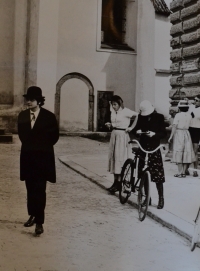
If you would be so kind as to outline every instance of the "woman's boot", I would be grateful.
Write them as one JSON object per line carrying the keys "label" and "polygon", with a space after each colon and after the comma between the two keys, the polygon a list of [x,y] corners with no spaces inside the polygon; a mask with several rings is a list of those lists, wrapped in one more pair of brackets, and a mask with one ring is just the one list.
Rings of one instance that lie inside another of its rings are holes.
{"label": "woman's boot", "polygon": [[114,193],[118,191],[119,191],[120,187],[120,185],[121,175],[119,174],[114,174],[114,181],[115,179],[113,187],[108,190],[110,193]]}
{"label": "woman's boot", "polygon": [[106,190],[110,191],[112,189],[117,185],[117,180],[115,179],[112,185],[110,185],[112,186],[106,189]]}
{"label": "woman's boot", "polygon": [[164,201],[163,188],[163,183],[158,184],[157,182],[156,185],[158,192],[159,199],[157,209],[163,209],[164,205]]}
{"label": "woman's boot", "polygon": [[120,182],[116,180],[115,183],[115,185],[110,189],[109,190],[110,193],[114,193],[118,191],[119,191],[120,186]]}

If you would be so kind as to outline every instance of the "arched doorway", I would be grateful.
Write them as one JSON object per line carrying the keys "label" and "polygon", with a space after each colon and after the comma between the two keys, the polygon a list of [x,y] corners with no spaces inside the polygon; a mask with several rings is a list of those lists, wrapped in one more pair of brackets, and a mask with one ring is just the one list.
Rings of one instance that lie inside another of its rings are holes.
{"label": "arched doorway", "polygon": [[64,83],[68,80],[74,78],[82,80],[86,85],[87,86],[89,95],[88,96],[88,131],[93,131],[94,129],[94,88],[91,82],[87,77],[82,74],[74,72],[65,75],[59,80],[56,86],[55,103],[55,113],[59,126],[60,124],[60,118],[61,94],[61,89]]}

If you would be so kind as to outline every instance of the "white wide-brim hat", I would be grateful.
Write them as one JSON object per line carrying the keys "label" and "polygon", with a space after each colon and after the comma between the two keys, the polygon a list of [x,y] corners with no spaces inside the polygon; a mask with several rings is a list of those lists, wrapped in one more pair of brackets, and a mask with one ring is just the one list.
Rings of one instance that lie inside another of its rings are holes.
{"label": "white wide-brim hat", "polygon": [[141,115],[144,116],[150,115],[150,114],[154,112],[155,109],[154,108],[151,103],[147,100],[145,100],[140,103],[140,107]]}

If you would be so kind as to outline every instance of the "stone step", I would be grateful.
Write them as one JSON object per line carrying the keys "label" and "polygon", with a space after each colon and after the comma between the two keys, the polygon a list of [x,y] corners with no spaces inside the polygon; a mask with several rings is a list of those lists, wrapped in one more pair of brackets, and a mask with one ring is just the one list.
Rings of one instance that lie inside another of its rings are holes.
{"label": "stone step", "polygon": [[0,135],[0,143],[12,143],[13,141],[13,135],[11,134],[3,134],[5,135]]}
{"label": "stone step", "polygon": [[0,135],[5,135],[5,129],[0,128]]}

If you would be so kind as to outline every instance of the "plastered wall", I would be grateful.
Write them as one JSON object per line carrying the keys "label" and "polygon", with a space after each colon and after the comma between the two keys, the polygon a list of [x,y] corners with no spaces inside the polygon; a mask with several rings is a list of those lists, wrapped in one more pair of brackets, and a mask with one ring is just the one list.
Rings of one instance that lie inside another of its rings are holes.
{"label": "plastered wall", "polygon": [[3,105],[12,104],[13,100],[13,76],[14,72],[13,70],[14,42],[14,21],[15,15],[14,17],[15,9],[15,1],[13,0],[0,0],[0,45],[0,100],[0,105]]}

